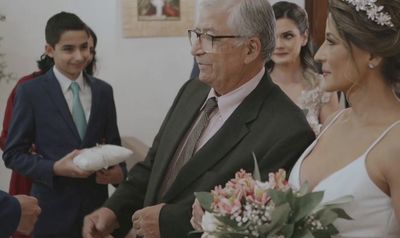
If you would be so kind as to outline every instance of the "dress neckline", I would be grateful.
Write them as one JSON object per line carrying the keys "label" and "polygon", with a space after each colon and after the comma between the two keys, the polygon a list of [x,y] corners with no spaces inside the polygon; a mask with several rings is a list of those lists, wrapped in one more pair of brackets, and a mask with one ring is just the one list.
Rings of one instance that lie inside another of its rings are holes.
{"label": "dress neckline", "polygon": [[[315,189],[319,187],[322,183],[339,173],[349,168],[361,159],[365,160],[369,152],[373,149],[375,145],[379,143],[388,132],[394,127],[399,124],[400,124],[400,120],[398,120],[393,123],[386,128],[380,135],[376,140],[374,140],[364,153],[363,153],[355,159],[350,162],[337,170],[329,174],[322,179],[313,187],[311,191],[315,191]],[[335,116],[328,124],[314,141],[308,148],[304,153],[300,159],[299,164],[298,175],[297,173],[299,183],[299,187],[306,181],[302,181],[301,176],[302,170],[302,166],[305,159],[312,151],[319,140],[319,139],[325,132],[343,113],[347,109],[343,109],[335,115]],[[364,167],[366,166],[364,162]]]}

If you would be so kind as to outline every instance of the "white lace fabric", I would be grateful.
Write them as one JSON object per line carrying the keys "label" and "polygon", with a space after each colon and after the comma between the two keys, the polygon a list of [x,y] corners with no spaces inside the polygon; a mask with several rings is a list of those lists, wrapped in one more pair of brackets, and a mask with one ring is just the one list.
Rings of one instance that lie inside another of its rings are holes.
{"label": "white lace fabric", "polygon": [[322,75],[315,75],[317,84],[314,87],[307,90],[303,90],[300,97],[298,106],[302,109],[304,113],[309,124],[313,130],[316,135],[320,135],[319,134],[321,130],[322,124],[319,119],[320,112],[323,105],[329,102],[331,98],[333,93],[328,92],[324,92],[321,87]]}

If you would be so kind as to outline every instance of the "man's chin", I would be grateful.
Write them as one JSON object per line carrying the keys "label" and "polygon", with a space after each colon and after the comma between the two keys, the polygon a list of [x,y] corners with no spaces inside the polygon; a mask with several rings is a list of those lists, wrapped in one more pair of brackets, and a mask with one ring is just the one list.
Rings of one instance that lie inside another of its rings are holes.
{"label": "man's chin", "polygon": [[208,76],[204,75],[202,75],[201,72],[198,78],[201,82],[205,83],[210,85],[210,78]]}

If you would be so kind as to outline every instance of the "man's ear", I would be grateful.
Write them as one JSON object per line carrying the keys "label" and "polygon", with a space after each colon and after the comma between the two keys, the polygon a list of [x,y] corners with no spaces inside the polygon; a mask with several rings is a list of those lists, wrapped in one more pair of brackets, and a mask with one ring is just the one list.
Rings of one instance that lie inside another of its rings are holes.
{"label": "man's ear", "polygon": [[246,50],[245,63],[248,64],[255,60],[257,58],[258,58],[261,53],[261,42],[259,38],[257,37],[250,37],[252,38],[248,39]]}
{"label": "man's ear", "polygon": [[52,58],[53,58],[54,51],[55,51],[53,47],[51,45],[47,44],[45,46],[45,51],[46,55]]}

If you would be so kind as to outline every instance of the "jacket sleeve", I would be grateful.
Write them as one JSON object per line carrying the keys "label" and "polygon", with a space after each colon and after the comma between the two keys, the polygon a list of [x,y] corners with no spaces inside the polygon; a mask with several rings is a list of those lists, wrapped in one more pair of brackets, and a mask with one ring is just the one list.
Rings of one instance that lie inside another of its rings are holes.
{"label": "jacket sleeve", "polygon": [[19,222],[21,214],[21,209],[18,200],[12,196],[0,190],[0,238],[7,238],[11,236],[16,230],[19,224]]}
{"label": "jacket sleeve", "polygon": [[17,88],[17,92],[9,134],[9,135],[13,135],[8,138],[6,148],[3,154],[3,159],[6,167],[17,171],[21,174],[52,187],[53,181],[53,166],[55,161],[44,159],[41,155],[30,153],[35,136],[35,125],[34,108],[31,104],[31,100],[24,84]]}
{"label": "jacket sleeve", "polygon": [[14,105],[16,94],[17,87],[28,81],[33,79],[43,73],[39,72],[35,72],[29,75],[25,76],[18,80],[15,86],[12,90],[8,98],[6,107],[3,120],[3,127],[1,132],[0,141],[0,149],[4,151],[9,128],[11,123],[12,113]]}
{"label": "jacket sleeve", "polygon": [[9,128],[12,115],[13,108],[16,91],[16,87],[14,87],[11,93],[8,98],[6,107],[3,120],[3,127],[1,132],[0,141],[0,149],[3,150],[5,149],[6,142]]}
{"label": "jacket sleeve", "polygon": [[146,192],[154,161],[158,148],[160,139],[163,135],[164,129],[167,124],[172,113],[179,99],[187,84],[187,82],[180,90],[164,120],[160,128],[144,161],[136,164],[129,172],[125,181],[121,183],[111,197],[105,202],[104,206],[114,211],[118,219],[120,227],[114,234],[115,237],[123,237],[128,233],[132,226],[131,217],[136,210],[143,208],[144,199]]}

